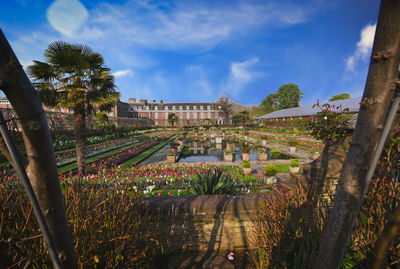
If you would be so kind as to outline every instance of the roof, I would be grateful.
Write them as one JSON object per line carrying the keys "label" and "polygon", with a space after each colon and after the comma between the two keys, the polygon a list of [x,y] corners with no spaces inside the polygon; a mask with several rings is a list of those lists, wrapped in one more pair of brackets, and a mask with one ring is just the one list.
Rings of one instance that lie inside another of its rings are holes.
{"label": "roof", "polygon": [[[280,110],[257,117],[257,119],[266,119],[289,118],[296,117],[311,116],[315,115],[322,110],[318,107],[313,107],[313,105],[307,105],[309,106],[304,106]],[[335,109],[330,109],[333,111],[339,112],[346,108],[350,110],[345,113],[358,113],[361,101],[361,97],[353,98],[328,102],[331,106],[335,106]],[[323,103],[319,103],[322,105]]]}

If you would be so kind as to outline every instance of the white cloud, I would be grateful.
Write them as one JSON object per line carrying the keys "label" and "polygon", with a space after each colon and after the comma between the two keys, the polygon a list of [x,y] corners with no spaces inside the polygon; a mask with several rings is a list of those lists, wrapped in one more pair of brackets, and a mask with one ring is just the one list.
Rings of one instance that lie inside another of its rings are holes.
{"label": "white cloud", "polygon": [[122,5],[114,4],[102,4],[90,11],[91,18],[80,33],[76,33],[75,37],[83,40],[90,39],[104,38],[116,40],[122,40],[126,43],[137,44],[146,47],[173,50],[177,49],[202,50],[208,50],[223,42],[239,35],[245,34],[257,27],[265,26],[276,27],[285,27],[307,21],[317,8],[303,3],[295,5],[295,4],[255,2],[244,1],[230,2],[229,5],[212,2],[188,1],[178,1],[174,3],[164,2],[156,3],[145,1],[131,0]]}
{"label": "white cloud", "polygon": [[346,59],[346,64],[347,70],[353,71],[357,62],[367,60],[373,45],[374,37],[375,36],[376,24],[372,25],[370,24],[366,26],[361,30],[360,39],[356,46],[358,46],[357,47],[354,53]]}
{"label": "white cloud", "polygon": [[73,36],[76,31],[85,23],[88,18],[88,13],[86,9],[79,0],[57,0],[51,4],[47,10],[47,17],[48,21],[54,29],[63,34],[67,36]]}
{"label": "white cloud", "polygon": [[250,70],[259,60],[256,56],[243,62],[235,62],[231,63],[230,68],[230,73],[224,91],[230,93],[233,97],[237,97],[241,92],[246,84],[247,84],[253,80],[262,76],[262,73]]}
{"label": "white cloud", "polygon": [[115,77],[119,77],[132,76],[133,74],[132,70],[128,69],[124,69],[126,70],[121,70],[117,71],[112,74]]}

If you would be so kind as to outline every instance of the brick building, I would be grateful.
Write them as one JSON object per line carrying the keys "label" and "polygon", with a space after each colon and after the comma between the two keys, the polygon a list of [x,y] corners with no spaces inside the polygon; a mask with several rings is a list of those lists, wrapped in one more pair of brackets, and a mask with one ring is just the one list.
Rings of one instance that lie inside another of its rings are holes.
{"label": "brick building", "polygon": [[223,113],[220,106],[218,104],[211,102],[184,102],[168,103],[161,100],[157,103],[154,99],[153,102],[149,102],[145,99],[140,99],[138,103],[135,98],[129,98],[129,103],[120,102],[116,105],[113,111],[113,116],[120,117],[132,117],[152,119],[155,123],[155,125],[162,126],[170,125],[168,122],[168,114],[174,113],[179,119],[176,125],[178,126],[189,125],[201,125],[206,119],[210,119],[212,124],[223,124]]}

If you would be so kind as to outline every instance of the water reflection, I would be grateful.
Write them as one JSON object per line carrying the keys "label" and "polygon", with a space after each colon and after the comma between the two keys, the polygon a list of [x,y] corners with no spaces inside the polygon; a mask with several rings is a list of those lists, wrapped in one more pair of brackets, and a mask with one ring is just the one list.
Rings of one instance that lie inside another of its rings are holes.
{"label": "water reflection", "polygon": [[[242,160],[241,148],[245,145],[234,141],[228,141],[222,140],[222,143],[216,143],[216,139],[206,138],[196,139],[192,141],[187,143],[186,146],[182,152],[179,162],[220,161],[224,161],[224,150],[230,151],[234,153],[234,160]],[[267,148],[268,159],[288,159],[291,157],[281,153],[272,153]],[[257,154],[258,150],[255,148],[250,149],[250,160],[257,160]]]}

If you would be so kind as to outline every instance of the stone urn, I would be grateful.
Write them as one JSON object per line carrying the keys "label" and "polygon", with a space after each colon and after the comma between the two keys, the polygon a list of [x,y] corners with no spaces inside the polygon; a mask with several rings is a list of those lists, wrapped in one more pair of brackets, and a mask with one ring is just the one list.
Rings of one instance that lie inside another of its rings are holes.
{"label": "stone urn", "polygon": [[250,153],[242,153],[242,157],[244,161],[245,160],[249,161],[250,159]]}
{"label": "stone urn", "polygon": [[290,166],[289,169],[290,167],[290,173],[298,173],[300,169],[300,167],[294,167]]}
{"label": "stone urn", "polygon": [[268,184],[273,184],[277,183],[277,176],[268,176],[264,175],[263,180],[264,183],[270,185]]}
{"label": "stone urn", "polygon": [[224,155],[224,161],[229,162],[233,162],[233,154],[227,154],[229,155]]}
{"label": "stone urn", "polygon": [[176,161],[176,156],[174,155],[167,155],[167,162],[170,163],[175,163]]}
{"label": "stone urn", "polygon": [[268,157],[269,156],[265,153],[261,154],[262,153],[257,153],[257,160],[262,161],[266,161]]}
{"label": "stone urn", "polygon": [[296,153],[296,147],[294,146],[290,146],[289,148],[289,152],[292,153]]}

